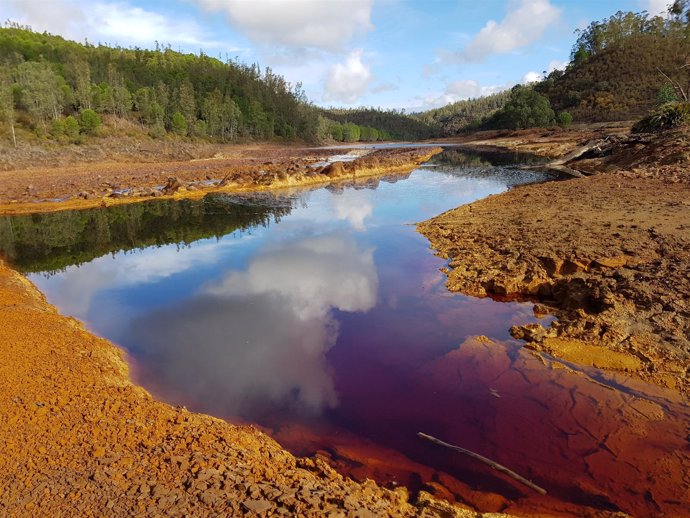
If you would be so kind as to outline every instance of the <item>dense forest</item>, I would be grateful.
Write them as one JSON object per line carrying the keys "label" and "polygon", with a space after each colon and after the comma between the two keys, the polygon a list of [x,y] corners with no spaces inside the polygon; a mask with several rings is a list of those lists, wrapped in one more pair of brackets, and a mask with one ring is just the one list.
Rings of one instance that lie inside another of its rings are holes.
{"label": "dense forest", "polygon": [[471,99],[458,101],[439,108],[412,115],[425,125],[436,128],[444,135],[453,135],[465,131],[470,131],[480,127],[484,119],[491,116],[504,107],[510,98],[510,91],[504,91],[492,95]]}
{"label": "dense forest", "polygon": [[135,122],[152,137],[161,138],[169,134],[225,142],[241,140],[299,140],[313,142],[331,139],[350,142],[361,140],[412,139],[430,135],[431,131],[418,122],[398,113],[387,113],[370,110],[331,114],[312,105],[299,84],[293,86],[267,68],[230,61],[224,62],[203,54],[184,54],[167,47],[150,50],[78,43],[45,33],[38,33],[9,22],[0,32],[0,135],[16,140],[16,129],[32,136],[79,143],[89,134],[98,134],[103,116]]}

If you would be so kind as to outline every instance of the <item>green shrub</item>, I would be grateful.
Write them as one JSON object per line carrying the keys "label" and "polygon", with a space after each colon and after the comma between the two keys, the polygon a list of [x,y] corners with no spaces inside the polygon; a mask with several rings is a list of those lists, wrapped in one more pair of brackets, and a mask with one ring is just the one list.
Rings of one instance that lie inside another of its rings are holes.
{"label": "green shrub", "polygon": [[557,124],[563,128],[567,127],[571,125],[573,121],[573,117],[572,116],[569,112],[565,111],[558,113],[556,120]]}
{"label": "green shrub", "polygon": [[64,119],[63,129],[65,134],[71,141],[75,142],[79,141],[79,137],[80,127],[79,122],[74,117],[70,115]]}
{"label": "green shrub", "polygon": [[163,138],[165,137],[167,133],[163,125],[161,124],[157,124],[151,127],[150,127],[148,132],[151,137],[156,139]]}
{"label": "green shrub", "polygon": [[78,119],[78,123],[80,127],[82,133],[89,134],[94,134],[101,124],[101,118],[94,110],[90,109],[85,109],[80,112]]}
{"label": "green shrub", "polygon": [[188,129],[187,122],[184,116],[178,111],[173,114],[171,122],[171,128],[174,133],[181,136],[186,136]]}
{"label": "green shrub", "polygon": [[507,129],[521,129],[535,127],[547,127],[555,122],[555,114],[548,99],[541,95],[531,88],[518,85],[511,90],[510,98],[504,107],[493,115],[487,122],[488,128]]}
{"label": "green shrub", "polygon": [[633,128],[633,132],[637,133],[644,132],[652,132],[661,131],[688,124],[690,124],[690,103],[686,102],[671,102],[665,104],[658,108],[655,112],[639,121]]}
{"label": "green shrub", "polygon": [[678,97],[675,90],[672,85],[668,84],[664,84],[659,90],[657,95],[656,106],[660,107],[668,103],[677,102],[679,101]]}
{"label": "green shrub", "polygon": [[196,120],[194,124],[194,130],[193,128],[194,136],[198,137],[202,137],[202,138],[207,136],[207,125],[205,121],[203,120]]}

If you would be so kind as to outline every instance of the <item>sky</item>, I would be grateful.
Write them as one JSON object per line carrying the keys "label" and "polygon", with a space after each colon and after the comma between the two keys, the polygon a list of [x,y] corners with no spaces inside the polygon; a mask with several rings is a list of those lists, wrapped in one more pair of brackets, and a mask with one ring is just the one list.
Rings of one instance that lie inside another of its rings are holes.
{"label": "sky", "polygon": [[310,100],[318,105],[344,107],[370,106],[385,109],[425,110],[464,99],[478,97],[541,78],[543,72],[566,66],[575,37],[574,31],[620,11],[647,11],[651,14],[663,13],[671,0],[3,0],[0,6],[0,17],[74,40],[131,47],[154,48],[157,43],[185,52],[200,53],[270,68],[294,85],[299,81]]}

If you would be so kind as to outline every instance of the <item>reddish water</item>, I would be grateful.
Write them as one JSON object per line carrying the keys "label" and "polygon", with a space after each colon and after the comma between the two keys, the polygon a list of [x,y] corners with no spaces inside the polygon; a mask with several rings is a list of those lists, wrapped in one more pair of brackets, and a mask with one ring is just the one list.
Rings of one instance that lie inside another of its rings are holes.
{"label": "reddish water", "polygon": [[[87,322],[93,329],[125,346],[135,362],[136,379],[161,399],[233,420],[258,424],[296,455],[321,455],[348,476],[426,491],[488,511],[505,510],[522,515],[595,516],[600,512],[621,510],[634,516],[690,517],[688,426],[690,419],[687,403],[655,387],[589,370],[574,370],[524,349],[506,332],[512,324],[536,321],[530,305],[474,299],[448,293],[439,269],[445,263],[428,251],[428,243],[408,225],[457,205],[502,190],[516,181],[541,179],[533,173],[489,166],[478,158],[449,157],[442,168],[417,171],[409,179],[392,184],[373,182],[368,189],[322,189],[293,201],[293,212],[276,225],[195,243],[189,248],[161,247],[103,257],[48,277],[32,277],[55,305]],[[418,438],[419,431],[490,457],[548,490],[545,497],[475,460]]]}

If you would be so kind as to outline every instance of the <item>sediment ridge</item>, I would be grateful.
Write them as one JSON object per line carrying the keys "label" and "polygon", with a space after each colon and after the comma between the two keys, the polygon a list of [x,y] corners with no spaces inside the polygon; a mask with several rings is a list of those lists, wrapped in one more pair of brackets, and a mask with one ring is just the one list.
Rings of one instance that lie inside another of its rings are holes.
{"label": "sediment ridge", "polygon": [[[93,164],[70,167],[27,169],[0,172],[0,214],[13,215],[99,207],[157,199],[198,199],[212,192],[251,192],[318,185],[367,177],[408,172],[442,151],[441,147],[405,147],[373,150],[359,150],[361,155],[351,161],[326,163],[328,155],[324,149],[275,149],[261,160],[250,153],[232,157],[218,156],[212,159],[172,162],[131,164]],[[330,150],[334,153],[344,150]]]}

